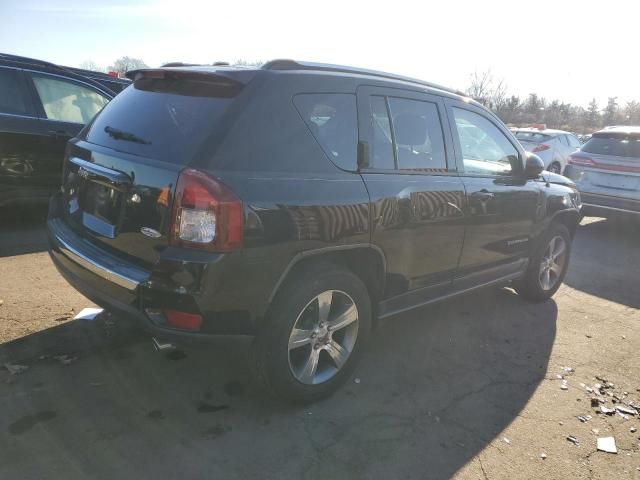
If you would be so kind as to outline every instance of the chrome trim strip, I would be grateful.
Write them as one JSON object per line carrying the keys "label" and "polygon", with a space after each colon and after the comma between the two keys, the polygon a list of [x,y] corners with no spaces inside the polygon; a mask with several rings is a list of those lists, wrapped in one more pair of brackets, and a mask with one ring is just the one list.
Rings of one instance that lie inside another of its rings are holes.
{"label": "chrome trim strip", "polygon": [[81,265],[93,273],[128,290],[135,290],[141,282],[123,275],[96,263],[87,257],[60,238],[56,236],[56,240],[63,254],[75,262]]}
{"label": "chrome trim strip", "polygon": [[0,116],[6,116],[22,118],[29,119],[33,119],[38,120],[40,117],[35,116],[31,115],[15,114],[3,112],[0,112]]}
{"label": "chrome trim strip", "polygon": [[124,173],[119,171],[110,169],[94,163],[75,157],[71,157],[68,161],[73,164],[90,172],[105,177],[111,181],[117,183],[131,183],[131,177]]}
{"label": "chrome trim strip", "polygon": [[[460,295],[468,293],[481,288],[502,284],[519,278],[523,275],[524,270],[515,272],[493,280],[459,290],[454,290],[444,295],[437,297],[412,305],[384,313],[378,316],[379,321],[399,314],[408,311],[434,303],[447,300]],[[385,301],[379,303],[383,305]]]}

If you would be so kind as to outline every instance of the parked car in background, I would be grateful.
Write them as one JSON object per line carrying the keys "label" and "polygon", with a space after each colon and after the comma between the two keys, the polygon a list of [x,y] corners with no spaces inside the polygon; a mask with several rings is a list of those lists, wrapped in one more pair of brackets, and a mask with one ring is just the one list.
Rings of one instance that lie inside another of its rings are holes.
{"label": "parked car in background", "polygon": [[94,80],[114,92],[118,93],[131,84],[131,80],[124,78],[118,76],[116,72],[112,72],[106,73],[72,67],[62,67],[65,69],[82,76]]}
{"label": "parked car in background", "polygon": [[61,184],[63,157],[67,141],[78,133],[117,93],[102,83],[47,62],[4,54],[0,54],[0,206],[16,203],[46,202],[52,192],[58,190]]}
{"label": "parked car in background", "polygon": [[591,134],[578,134],[577,137],[579,140],[581,144],[583,144],[587,142],[591,137]]}
{"label": "parked car in background", "polygon": [[555,173],[562,173],[567,163],[570,154],[580,147],[581,143],[576,136],[569,132],[560,130],[548,129],[544,128],[516,128],[512,130],[518,140],[526,150],[535,153],[543,160],[546,170]]}
{"label": "parked car in background", "polygon": [[606,217],[624,214],[640,215],[640,127],[621,126],[623,127],[610,127],[595,133],[579,150],[571,155],[565,173],[574,182],[581,193],[583,201],[583,214]]}
{"label": "parked car in background", "polygon": [[542,160],[526,152],[495,114],[461,93],[419,80],[356,68],[282,60],[269,62],[261,68],[186,66],[132,71],[133,85],[118,95],[67,147],[63,188],[51,199],[48,223],[51,259],[68,282],[103,308],[137,320],[159,339],[157,345],[224,334],[254,335],[252,363],[263,384],[280,396],[297,401],[309,401],[328,396],[349,377],[377,320],[481,287],[512,282],[519,293],[531,301],[545,301],[557,291],[567,270],[572,240],[579,217],[579,195],[567,178],[550,174],[542,181]]}

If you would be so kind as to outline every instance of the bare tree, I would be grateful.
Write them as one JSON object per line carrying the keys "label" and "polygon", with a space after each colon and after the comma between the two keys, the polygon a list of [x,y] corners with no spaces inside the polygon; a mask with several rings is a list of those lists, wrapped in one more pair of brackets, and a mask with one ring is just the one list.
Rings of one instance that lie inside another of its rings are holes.
{"label": "bare tree", "polygon": [[593,128],[599,128],[601,120],[599,108],[596,100],[593,98],[588,107],[586,114],[586,123],[588,127]]}
{"label": "bare tree", "polygon": [[640,125],[640,102],[634,101],[629,101],[626,105],[624,111],[625,123],[628,125]]}
{"label": "bare tree", "polygon": [[239,59],[232,63],[232,65],[237,66],[254,67],[258,67],[262,66],[265,62],[258,60],[249,60]]}
{"label": "bare tree", "polygon": [[136,58],[124,56],[115,61],[113,65],[109,66],[108,70],[118,72],[119,75],[124,75],[127,71],[132,70],[143,68],[148,68],[148,66],[143,60]]}
{"label": "bare tree", "polygon": [[81,62],[79,66],[79,68],[87,70],[95,71],[100,72],[105,72],[104,68],[99,66],[98,64],[91,60],[86,60],[82,62]]}
{"label": "bare tree", "polygon": [[617,124],[621,122],[618,103],[617,102],[617,97],[609,97],[607,104],[603,111],[603,114],[602,118],[604,123],[604,126]]}

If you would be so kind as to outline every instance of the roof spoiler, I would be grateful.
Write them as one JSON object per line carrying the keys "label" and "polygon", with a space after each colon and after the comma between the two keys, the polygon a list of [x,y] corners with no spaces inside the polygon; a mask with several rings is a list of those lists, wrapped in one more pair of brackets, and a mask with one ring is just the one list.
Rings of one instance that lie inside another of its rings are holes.
{"label": "roof spoiler", "polygon": [[225,72],[213,72],[176,68],[146,68],[133,70],[126,72],[125,76],[133,81],[145,78],[152,79],[171,79],[180,78],[215,83],[231,87],[244,87],[243,83],[237,79],[225,74]]}

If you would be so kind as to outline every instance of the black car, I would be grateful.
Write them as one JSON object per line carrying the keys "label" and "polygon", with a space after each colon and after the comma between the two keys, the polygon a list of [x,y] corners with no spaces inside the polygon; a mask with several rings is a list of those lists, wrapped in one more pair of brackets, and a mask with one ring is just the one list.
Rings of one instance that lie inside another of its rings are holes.
{"label": "black car", "polygon": [[0,54],[0,206],[19,203],[36,202],[46,202],[52,193],[60,188],[64,151],[68,140],[77,135],[83,127],[116,93],[99,82],[47,62],[10,55]]}
{"label": "black car", "polygon": [[550,298],[559,287],[567,269],[572,238],[579,218],[579,195],[568,178],[544,173],[540,158],[526,152],[499,119],[479,104],[452,90],[396,75],[344,67],[279,60],[254,69],[204,66],[148,69],[129,72],[135,83],[117,96],[67,148],[62,191],[51,200],[48,224],[51,258],[62,275],[83,294],[110,311],[138,320],[162,343],[228,334],[255,335],[252,359],[260,379],[279,396],[307,402],[328,395],[349,376],[376,322],[407,310],[485,286],[512,282],[519,293],[534,302]]}
{"label": "black car", "polygon": [[72,67],[65,66],[64,69],[95,81],[115,93],[119,93],[132,83],[129,79],[116,76],[115,72],[107,73]]}

